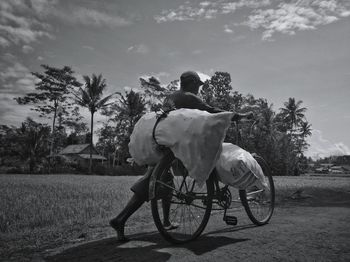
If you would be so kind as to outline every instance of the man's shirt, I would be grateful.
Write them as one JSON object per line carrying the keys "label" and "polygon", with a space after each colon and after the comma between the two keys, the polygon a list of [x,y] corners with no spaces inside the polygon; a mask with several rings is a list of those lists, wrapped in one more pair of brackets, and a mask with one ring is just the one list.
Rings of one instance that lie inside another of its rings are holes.
{"label": "man's shirt", "polygon": [[197,96],[194,94],[189,92],[185,92],[180,90],[181,91],[176,91],[174,92],[165,99],[162,109],[165,111],[173,110],[182,108],[195,109],[206,111],[210,113],[216,113],[223,112],[223,111],[217,108],[213,107],[209,105],[203,101]]}

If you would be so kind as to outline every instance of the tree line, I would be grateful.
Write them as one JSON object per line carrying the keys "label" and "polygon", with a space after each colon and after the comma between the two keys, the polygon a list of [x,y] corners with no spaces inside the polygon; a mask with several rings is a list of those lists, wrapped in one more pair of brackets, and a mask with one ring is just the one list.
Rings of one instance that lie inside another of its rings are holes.
{"label": "tree line", "polygon": [[[11,167],[13,173],[19,172],[18,167],[22,166],[22,171],[32,173],[54,171],[57,164],[57,155],[66,145],[88,143],[95,146],[101,154],[107,158],[105,166],[112,168],[122,165],[129,165],[127,160],[130,156],[128,150],[129,139],[135,124],[144,113],[152,111],[160,111],[165,97],[170,93],[178,89],[180,81],[176,80],[164,85],[155,76],[140,78],[140,86],[123,92],[116,92],[103,96],[108,84],[101,74],[83,77],[84,82],[80,83],[74,75],[74,71],[69,67],[57,68],[42,64],[43,73],[32,73],[38,80],[35,85],[35,91],[15,99],[19,105],[29,104],[34,111],[49,124],[39,123],[28,117],[19,127],[0,125],[0,167]],[[263,156],[271,167],[274,175],[297,175],[302,172],[307,160],[304,153],[308,146],[306,138],[311,135],[311,126],[305,115],[307,108],[302,106],[302,102],[290,97],[285,103],[283,107],[275,111],[272,104],[263,98],[255,98],[252,94],[244,95],[234,90],[231,84],[231,75],[226,72],[215,72],[213,76],[205,82],[199,94],[204,101],[211,105],[225,110],[243,113],[249,111],[253,111],[255,116],[253,120],[233,123],[228,130],[225,141],[237,144],[248,151],[257,153]],[[94,116],[97,111],[107,119],[98,130],[94,131]],[[90,112],[90,128],[80,112],[81,106],[87,108]],[[90,164],[89,173],[93,173],[90,150]],[[96,134],[98,138],[95,144],[91,134]]]}

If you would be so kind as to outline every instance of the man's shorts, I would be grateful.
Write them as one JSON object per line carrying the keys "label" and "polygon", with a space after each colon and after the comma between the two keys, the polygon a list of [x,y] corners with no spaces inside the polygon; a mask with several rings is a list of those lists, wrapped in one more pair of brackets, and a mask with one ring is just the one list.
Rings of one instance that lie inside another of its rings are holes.
{"label": "man's shorts", "polygon": [[[144,176],[139,179],[131,188],[132,191],[141,199],[145,201],[149,201],[149,183],[154,167],[149,167]],[[172,190],[165,186],[163,187],[159,187],[159,191],[155,193],[163,199],[167,199],[171,198]],[[167,184],[172,187],[174,187],[173,176],[170,172],[165,173],[167,174],[162,175],[161,180],[163,182]]]}

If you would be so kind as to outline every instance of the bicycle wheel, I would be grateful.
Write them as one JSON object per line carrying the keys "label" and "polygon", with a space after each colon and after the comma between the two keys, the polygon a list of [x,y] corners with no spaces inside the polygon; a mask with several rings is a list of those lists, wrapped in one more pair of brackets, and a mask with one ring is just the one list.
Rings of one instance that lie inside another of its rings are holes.
{"label": "bicycle wheel", "polygon": [[261,225],[267,224],[271,217],[273,213],[275,201],[275,192],[273,179],[271,175],[270,170],[268,166],[262,157],[255,155],[254,157],[262,168],[263,172],[267,179],[268,184],[267,188],[260,189],[256,188],[252,190],[239,190],[240,199],[245,209],[248,216],[253,223],[260,226]]}
{"label": "bicycle wheel", "polygon": [[[214,188],[212,180],[208,179],[205,184],[201,187],[189,176],[187,171],[179,159],[175,158],[173,154],[171,153],[164,157],[156,167],[153,174],[156,176],[155,183],[155,196],[151,201],[152,213],[156,227],[164,238],[169,242],[177,244],[184,243],[196,239],[202,232],[207,224],[210,217]],[[169,220],[172,224],[176,224],[179,226],[171,230],[167,229],[164,224],[164,203],[170,204]],[[169,182],[169,174],[172,179]]]}

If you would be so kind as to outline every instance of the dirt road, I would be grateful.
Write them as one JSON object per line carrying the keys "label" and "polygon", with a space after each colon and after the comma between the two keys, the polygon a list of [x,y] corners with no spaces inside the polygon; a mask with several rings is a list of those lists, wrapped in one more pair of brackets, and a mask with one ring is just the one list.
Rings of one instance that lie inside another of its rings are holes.
{"label": "dirt road", "polygon": [[350,192],[343,192],[341,197],[330,200],[315,198],[296,200],[289,200],[279,204],[276,208],[270,224],[260,227],[252,225],[242,210],[235,213],[239,221],[237,226],[226,226],[222,220],[222,214],[213,214],[204,233],[197,241],[181,246],[173,246],[164,241],[152,225],[137,229],[143,233],[131,234],[132,241],[122,244],[118,243],[114,237],[106,238],[74,246],[64,250],[60,249],[48,252],[44,256],[45,261],[126,261],[136,262],[141,261],[228,261],[350,261]]}

